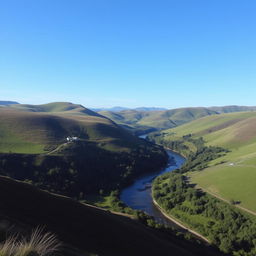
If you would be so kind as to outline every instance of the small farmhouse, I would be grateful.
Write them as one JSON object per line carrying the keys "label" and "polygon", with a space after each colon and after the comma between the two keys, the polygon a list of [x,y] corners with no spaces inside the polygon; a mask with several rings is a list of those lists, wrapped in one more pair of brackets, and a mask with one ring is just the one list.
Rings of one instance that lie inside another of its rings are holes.
{"label": "small farmhouse", "polygon": [[71,142],[79,140],[78,139],[78,137],[72,137],[70,136],[66,138],[67,142]]}

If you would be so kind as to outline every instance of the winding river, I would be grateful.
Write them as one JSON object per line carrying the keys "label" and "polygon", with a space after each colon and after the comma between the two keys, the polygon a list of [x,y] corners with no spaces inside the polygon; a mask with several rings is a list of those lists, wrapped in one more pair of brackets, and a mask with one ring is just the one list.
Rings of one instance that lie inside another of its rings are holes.
{"label": "winding river", "polygon": [[[163,224],[176,227],[177,228],[176,224],[172,222],[163,215],[154,204],[152,199],[151,190],[151,186],[154,179],[158,176],[164,173],[169,172],[181,167],[185,161],[185,158],[178,154],[170,150],[167,150],[167,154],[169,155],[169,160],[166,168],[160,171],[142,176],[136,180],[133,184],[126,188],[121,191],[120,197],[123,202],[130,207],[137,210],[141,210],[154,217],[157,222]],[[139,137],[145,139],[147,135],[143,135]]]}

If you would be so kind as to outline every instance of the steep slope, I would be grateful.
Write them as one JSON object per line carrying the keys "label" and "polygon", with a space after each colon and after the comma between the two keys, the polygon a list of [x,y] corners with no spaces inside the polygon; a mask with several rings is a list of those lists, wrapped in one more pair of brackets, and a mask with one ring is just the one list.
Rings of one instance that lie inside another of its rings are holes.
{"label": "steep slope", "polygon": [[256,212],[255,186],[256,174],[256,112],[243,112],[239,113],[233,113],[217,115],[202,118],[182,126],[164,131],[160,136],[166,141],[174,141],[181,140],[184,135],[192,134],[192,138],[198,138],[202,136],[208,146],[221,146],[231,151],[224,156],[212,161],[205,170],[191,173],[192,182],[196,184],[214,195],[229,201],[234,201],[239,202],[239,206],[243,207]]}
{"label": "steep slope", "polygon": [[205,247],[190,243],[173,235],[169,235],[147,227],[138,222],[126,217],[118,215],[90,206],[81,204],[68,198],[41,191],[28,184],[20,182],[4,177],[0,177],[0,203],[1,219],[6,217],[12,222],[17,222],[28,227],[45,226],[47,230],[55,233],[63,243],[63,251],[68,246],[78,249],[83,256],[86,253],[91,253],[102,256],[110,256],[163,255],[173,256],[178,255],[190,256],[201,255],[219,255],[217,252]]}

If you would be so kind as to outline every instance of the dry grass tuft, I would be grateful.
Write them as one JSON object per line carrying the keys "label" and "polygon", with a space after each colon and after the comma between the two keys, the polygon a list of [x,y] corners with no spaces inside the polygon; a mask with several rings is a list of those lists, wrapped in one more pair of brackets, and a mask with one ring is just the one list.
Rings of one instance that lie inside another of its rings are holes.
{"label": "dry grass tuft", "polygon": [[60,249],[61,244],[58,240],[54,234],[48,232],[44,233],[42,228],[39,227],[34,230],[29,238],[30,239],[24,238],[24,237],[20,239],[16,236],[11,237],[7,239],[7,240],[0,244],[0,256],[49,256],[56,252]]}

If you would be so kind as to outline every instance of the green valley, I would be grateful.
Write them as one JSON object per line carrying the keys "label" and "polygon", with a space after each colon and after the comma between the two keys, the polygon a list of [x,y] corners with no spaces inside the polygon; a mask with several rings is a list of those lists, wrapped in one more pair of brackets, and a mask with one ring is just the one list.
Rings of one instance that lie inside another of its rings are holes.
{"label": "green valley", "polygon": [[108,191],[120,188],[142,173],[157,170],[166,164],[167,157],[165,151],[160,147],[140,139],[134,136],[108,119],[80,105],[61,102],[41,105],[25,105],[19,104],[5,106],[0,108],[0,171],[2,175],[8,175],[14,178],[28,181],[42,188],[83,199],[85,194],[96,193],[101,189]]}
{"label": "green valley", "polygon": [[[158,141],[165,141],[168,145],[168,141],[172,141],[183,140],[183,135],[191,134],[192,138],[198,138],[202,136],[207,146],[220,146],[230,151],[225,155],[209,163],[207,168],[202,171],[196,171],[189,174],[191,181],[195,183],[200,187],[209,192],[228,201],[234,200],[238,202],[240,206],[256,212],[256,198],[253,196],[256,191],[254,181],[256,177],[256,133],[254,128],[256,125],[256,112],[243,112],[241,113],[235,113],[216,115],[200,119],[176,128],[164,131],[158,138]],[[182,151],[192,151],[195,149],[187,143],[187,147]]]}
{"label": "green valley", "polygon": [[[172,173],[161,176],[157,178],[153,186],[154,196],[157,201],[164,210],[184,223],[189,227],[199,232],[208,238],[222,250],[237,255],[254,255],[253,228],[256,222],[254,215],[256,215],[256,201],[254,196],[255,192],[256,166],[255,158],[256,146],[256,133],[254,128],[256,125],[256,112],[241,112],[215,115],[202,118],[176,128],[163,131],[159,133],[154,133],[149,136],[149,139],[183,154],[187,159],[186,163],[178,170]],[[241,242],[246,239],[247,245]],[[243,225],[238,222],[242,220]],[[219,226],[220,222],[222,227]]]}

